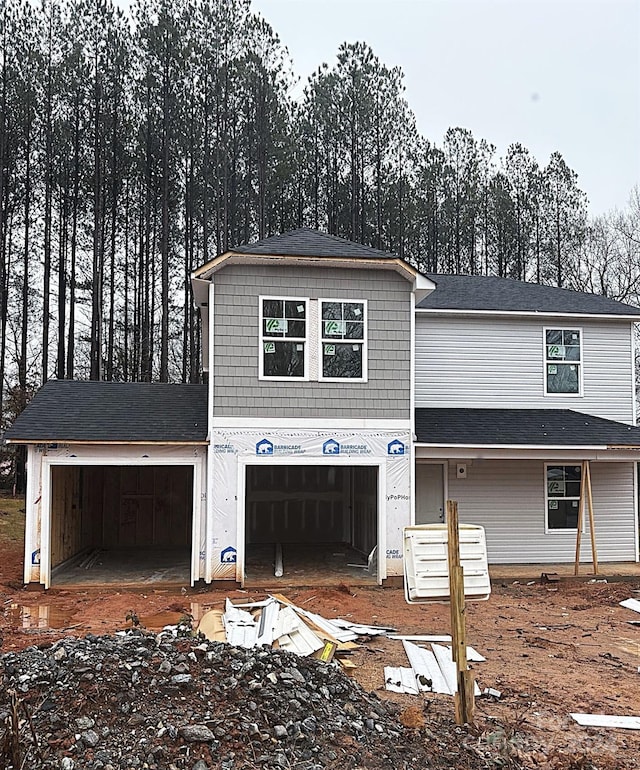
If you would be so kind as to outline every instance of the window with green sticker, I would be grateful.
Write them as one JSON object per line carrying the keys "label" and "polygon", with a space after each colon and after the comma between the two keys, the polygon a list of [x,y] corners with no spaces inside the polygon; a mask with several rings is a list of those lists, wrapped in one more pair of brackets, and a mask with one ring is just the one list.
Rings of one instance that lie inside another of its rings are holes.
{"label": "window with green sticker", "polygon": [[288,298],[260,297],[260,378],[289,379],[305,379],[307,366],[308,299]]}
{"label": "window with green sticker", "polygon": [[320,303],[320,339],[321,351],[320,359],[321,365],[320,380],[350,380],[365,381],[367,376],[366,345],[366,302],[322,299]]}
{"label": "window with green sticker", "polygon": [[545,392],[550,395],[554,394],[581,395],[581,374],[582,356],[581,341],[582,337],[580,329],[570,329],[548,328],[544,330],[545,360]]}
{"label": "window with green sticker", "polygon": [[545,468],[546,478],[546,488],[545,492],[547,513],[546,530],[552,530],[577,529],[582,475],[582,469],[580,464],[574,465],[557,465],[547,464]]}

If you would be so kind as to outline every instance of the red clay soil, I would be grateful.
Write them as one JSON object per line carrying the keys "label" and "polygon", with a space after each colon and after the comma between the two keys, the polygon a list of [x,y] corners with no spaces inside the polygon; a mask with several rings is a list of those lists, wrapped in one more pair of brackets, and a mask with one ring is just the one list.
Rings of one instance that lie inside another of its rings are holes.
{"label": "red clay soil", "polygon": [[[468,642],[487,658],[486,662],[473,664],[480,688],[491,687],[502,692],[500,700],[477,698],[475,727],[479,753],[488,745],[504,759],[504,767],[559,768],[640,768],[640,731],[581,727],[568,716],[572,712],[640,716],[640,628],[629,623],[640,619],[640,615],[618,605],[627,597],[640,598],[640,582],[595,583],[566,581],[555,584],[495,584],[489,601],[467,605]],[[128,627],[127,616],[134,612],[146,628],[158,628],[186,613],[197,617],[211,607],[221,607],[225,597],[245,601],[264,597],[256,592],[222,592],[214,590],[150,590],[143,592],[106,590],[29,592],[22,588],[22,554],[0,542],[0,587],[2,652],[50,643],[64,635],[103,634]],[[278,589],[298,605],[328,617],[341,617],[358,622],[394,626],[401,634],[440,634],[450,632],[449,605],[406,605],[402,590],[340,586],[335,589],[288,590],[285,583]],[[384,665],[408,666],[401,642],[375,637],[353,653],[354,675],[364,687],[401,705],[404,725],[423,729],[428,738],[430,715],[453,715],[453,699],[443,695],[398,695],[384,691]]]}

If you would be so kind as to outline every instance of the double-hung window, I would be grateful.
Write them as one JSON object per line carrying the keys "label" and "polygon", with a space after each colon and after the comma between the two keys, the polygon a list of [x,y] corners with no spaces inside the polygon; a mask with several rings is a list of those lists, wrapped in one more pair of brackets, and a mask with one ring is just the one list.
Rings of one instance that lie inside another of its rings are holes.
{"label": "double-hung window", "polygon": [[336,380],[367,381],[367,335],[366,320],[367,308],[366,301],[352,301],[325,299],[320,299],[320,365],[319,380]]}
{"label": "double-hung window", "polygon": [[545,394],[560,394],[579,395],[581,391],[581,368],[582,362],[581,329],[546,328],[544,331],[545,337]]}
{"label": "double-hung window", "polygon": [[555,465],[549,464],[545,466],[546,480],[546,494],[547,530],[558,530],[577,529],[581,486],[582,481],[581,474],[581,465]]}
{"label": "double-hung window", "polygon": [[260,377],[266,379],[308,379],[308,300],[295,298],[260,297]]}

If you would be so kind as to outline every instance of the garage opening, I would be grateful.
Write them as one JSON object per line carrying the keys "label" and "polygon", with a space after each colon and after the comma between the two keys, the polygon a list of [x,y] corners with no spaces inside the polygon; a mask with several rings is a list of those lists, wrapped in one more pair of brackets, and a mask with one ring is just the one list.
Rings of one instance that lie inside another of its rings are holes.
{"label": "garage opening", "polygon": [[190,579],[192,518],[193,512],[193,467],[189,465],[171,466],[51,466],[50,560],[52,585],[117,583],[121,585],[154,582],[189,584]]}
{"label": "garage opening", "polygon": [[245,532],[245,561],[246,581],[251,585],[272,584],[281,565],[282,577],[288,585],[310,583],[316,585],[333,584],[342,579],[363,583],[377,583],[378,497],[378,468],[369,466],[323,465],[255,465],[246,467]]}

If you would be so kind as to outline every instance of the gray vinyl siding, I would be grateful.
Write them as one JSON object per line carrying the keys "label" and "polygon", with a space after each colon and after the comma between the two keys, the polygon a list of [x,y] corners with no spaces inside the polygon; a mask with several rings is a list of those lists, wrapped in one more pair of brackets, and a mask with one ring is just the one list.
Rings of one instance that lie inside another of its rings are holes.
{"label": "gray vinyl siding", "polygon": [[[410,419],[411,359],[411,284],[393,271],[285,266],[234,265],[226,267],[215,275],[214,328],[215,342],[214,365],[214,411],[217,416],[303,418]],[[368,382],[271,381],[259,380],[259,297],[263,296],[368,300]]]}
{"label": "gray vinyl siding", "polygon": [[[416,321],[416,407],[448,407],[489,408],[498,405],[505,408],[566,408],[628,423],[633,423],[633,391],[632,382],[633,360],[632,331],[630,322],[602,321],[587,319],[575,320],[438,316],[418,313]],[[579,396],[549,396],[544,394],[544,358],[543,331],[545,327],[582,329],[583,394]]]}
{"label": "gray vinyl siding", "polygon": [[[485,526],[489,563],[538,563],[571,562],[575,560],[576,531],[545,533],[545,470],[543,461],[474,460],[467,464],[467,480],[456,479],[455,463],[450,463],[448,497],[458,502],[460,522]],[[634,463],[591,463],[592,487],[598,561],[635,561]],[[592,561],[588,521],[581,537],[581,561]]]}

